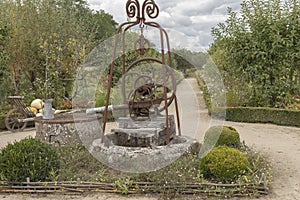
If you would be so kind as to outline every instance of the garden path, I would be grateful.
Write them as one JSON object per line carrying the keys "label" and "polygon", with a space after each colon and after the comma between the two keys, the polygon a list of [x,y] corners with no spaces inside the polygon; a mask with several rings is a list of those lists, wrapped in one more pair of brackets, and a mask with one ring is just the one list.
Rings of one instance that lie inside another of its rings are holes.
{"label": "garden path", "polygon": [[[262,124],[246,123],[230,122],[226,121],[225,125],[231,126],[237,129],[241,136],[241,140],[245,141],[246,145],[251,147],[261,153],[269,159],[272,165],[274,174],[272,186],[271,194],[259,199],[266,200],[300,200],[300,128],[281,126],[270,124]],[[200,107],[201,122],[204,122],[204,126],[198,130],[198,135],[204,135],[203,131],[208,127],[210,118],[207,113],[204,101],[196,81],[195,79],[186,79],[189,85],[197,95]]]}
{"label": "garden path", "polygon": [[[273,167],[274,175],[272,186],[271,194],[260,198],[262,200],[300,200],[300,128],[279,126],[270,124],[255,124],[231,122],[225,122],[225,124],[236,128],[247,145],[252,147],[267,157],[270,161]],[[195,95],[197,96],[199,102],[198,106],[191,106],[194,104],[188,103],[181,104],[180,110],[187,114],[187,118],[183,127],[183,133],[190,133],[194,130],[188,130],[195,125],[193,115],[195,115],[196,111],[200,113],[200,120],[202,124],[198,127],[197,134],[189,135],[198,139],[201,140],[204,131],[208,128],[210,121],[202,96],[195,79],[186,79],[178,89],[178,94],[179,102],[192,101],[191,97]],[[4,194],[0,194],[0,198],[10,200],[17,199],[32,200],[30,199],[41,200],[52,200],[56,199],[67,200],[94,200],[98,199],[105,200],[123,200],[127,199],[140,200],[153,200],[158,198],[154,196],[133,196],[127,197],[111,194],[100,194],[81,196],[64,196],[50,195],[46,196],[26,195],[18,195],[14,194],[8,195]],[[9,142],[22,139],[23,137],[36,135],[34,129],[30,129],[20,133],[0,132],[0,147],[4,146]],[[189,196],[180,198],[181,199],[211,199],[204,197],[193,197]],[[187,93],[187,91],[196,91],[192,94]],[[241,198],[244,200],[252,198]],[[242,199],[240,198],[232,198],[235,199]]]}

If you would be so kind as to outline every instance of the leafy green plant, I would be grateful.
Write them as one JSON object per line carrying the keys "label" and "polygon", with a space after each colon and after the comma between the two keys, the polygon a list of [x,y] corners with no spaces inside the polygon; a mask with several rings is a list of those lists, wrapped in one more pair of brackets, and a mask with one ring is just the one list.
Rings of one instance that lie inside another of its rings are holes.
{"label": "leafy green plant", "polygon": [[100,94],[96,96],[96,102],[95,106],[98,107],[100,107],[105,106],[106,100],[106,94]]}
{"label": "leafy green plant", "polygon": [[239,133],[238,134],[237,130],[232,127],[226,126],[214,126],[212,127],[206,131],[204,138],[204,145],[217,146],[221,146],[226,145],[226,146],[236,148],[240,148],[241,145]]}
{"label": "leafy green plant", "polygon": [[294,95],[291,99],[291,101],[289,105],[288,104],[287,109],[298,110],[300,110],[300,96]]}
{"label": "leafy green plant", "polygon": [[249,163],[246,156],[241,152],[237,149],[225,146],[219,146],[221,147],[216,147],[211,150],[207,155],[200,160],[200,171],[205,178],[209,178],[224,182],[229,183],[235,180],[240,176],[244,174],[249,171],[250,167]]}
{"label": "leafy green plant", "polygon": [[18,142],[8,145],[1,150],[0,155],[0,172],[2,180],[11,181],[15,181],[19,182],[26,181],[26,178],[29,177],[31,181],[47,181],[56,176],[60,167],[60,159],[58,154],[56,150],[49,145],[40,141],[40,140],[28,137]]}
{"label": "leafy green plant", "polygon": [[[265,184],[263,185],[270,183],[273,179],[272,170],[272,166],[267,157],[258,152],[252,151],[249,147],[245,146],[242,151],[247,157],[250,167],[249,173],[246,174],[240,177],[237,181],[237,183],[246,184],[250,183],[253,184],[258,185]],[[266,178],[264,181],[264,177]]]}
{"label": "leafy green plant", "polygon": [[[134,187],[134,183],[133,182],[130,178],[131,177],[123,177],[125,178],[120,178],[116,180],[115,179],[114,185],[114,189],[121,192],[122,194],[127,195],[129,192],[130,188],[133,188]],[[136,189],[139,189],[137,188],[139,187],[135,186]]]}

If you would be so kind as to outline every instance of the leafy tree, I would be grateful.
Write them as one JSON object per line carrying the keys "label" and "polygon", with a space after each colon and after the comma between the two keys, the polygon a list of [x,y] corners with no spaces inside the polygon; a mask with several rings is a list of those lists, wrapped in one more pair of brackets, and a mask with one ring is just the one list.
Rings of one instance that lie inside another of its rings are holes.
{"label": "leafy tree", "polygon": [[29,99],[36,98],[55,98],[57,103],[64,97],[69,98],[71,92],[76,71],[84,58],[96,45],[107,37],[115,32],[116,27],[116,23],[111,16],[101,11],[93,11],[87,7],[86,1],[82,0],[29,0],[17,1],[1,0],[0,5],[1,17],[10,31],[6,41],[3,45],[10,59],[8,65],[3,65],[11,74],[10,78],[15,94],[24,95]]}
{"label": "leafy tree", "polygon": [[176,68],[181,71],[185,73],[188,69],[195,68],[195,65],[194,67],[192,63],[191,65],[191,61],[189,61],[185,58],[190,57],[191,53],[191,52],[185,49],[180,49],[182,50],[173,50],[173,59],[176,60]]}
{"label": "leafy tree", "polygon": [[241,10],[239,14],[228,8],[228,18],[225,23],[220,23],[212,30],[212,34],[216,39],[210,48],[209,52],[221,70],[228,90],[233,91],[237,90],[242,91],[238,95],[240,99],[245,99],[242,101],[245,105],[260,106],[283,107],[289,103],[290,96],[298,93],[297,89],[299,85],[300,36],[299,21],[300,14],[299,1],[295,0],[284,2],[277,0],[264,1],[260,0],[244,0],[241,6]]}
{"label": "leafy tree", "polygon": [[9,61],[9,57],[4,47],[6,42],[8,38],[7,38],[9,34],[9,31],[6,25],[0,24],[0,103],[3,103],[4,101],[4,96],[6,96],[9,92],[10,84],[9,84],[10,82],[8,78],[10,75],[9,71],[6,66]]}
{"label": "leafy tree", "polygon": [[195,70],[195,68],[199,69],[203,67],[205,64],[208,58],[207,53],[199,52],[193,52],[186,49],[173,49],[172,52],[173,59],[176,61],[175,68],[185,73],[190,70]]}

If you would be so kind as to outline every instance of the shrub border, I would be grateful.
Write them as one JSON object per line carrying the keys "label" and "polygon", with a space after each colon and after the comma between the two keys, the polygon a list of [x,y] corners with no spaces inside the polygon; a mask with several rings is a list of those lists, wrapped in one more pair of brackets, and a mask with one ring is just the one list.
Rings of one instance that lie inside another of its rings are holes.
{"label": "shrub border", "polygon": [[[225,120],[228,121],[238,122],[255,123],[270,123],[278,125],[287,126],[293,126],[300,127],[300,110],[294,110],[282,109],[263,107],[225,107],[226,115]],[[212,114],[218,116],[222,115],[218,113],[221,113],[224,108],[212,108],[211,98],[207,87],[204,81],[198,75],[196,79],[200,89],[203,93],[203,97],[205,102],[210,116]]]}
{"label": "shrub border", "polygon": [[[253,123],[270,123],[278,125],[287,126],[291,126],[300,127],[300,111],[296,110],[278,109],[274,108],[256,107],[227,107],[226,110],[226,121],[240,122]],[[218,115],[218,112],[221,112],[222,108],[215,108],[217,109],[213,109],[212,113]]]}

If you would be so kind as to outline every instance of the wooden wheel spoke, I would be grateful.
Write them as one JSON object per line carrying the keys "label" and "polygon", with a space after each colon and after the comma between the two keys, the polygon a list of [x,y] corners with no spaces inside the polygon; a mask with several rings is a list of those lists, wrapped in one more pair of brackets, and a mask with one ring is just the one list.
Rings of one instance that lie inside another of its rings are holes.
{"label": "wooden wheel spoke", "polygon": [[20,119],[24,119],[27,117],[17,109],[11,109],[7,114],[5,120],[5,124],[7,129],[13,132],[17,131],[21,131],[27,126],[27,122],[21,122],[17,121]]}

